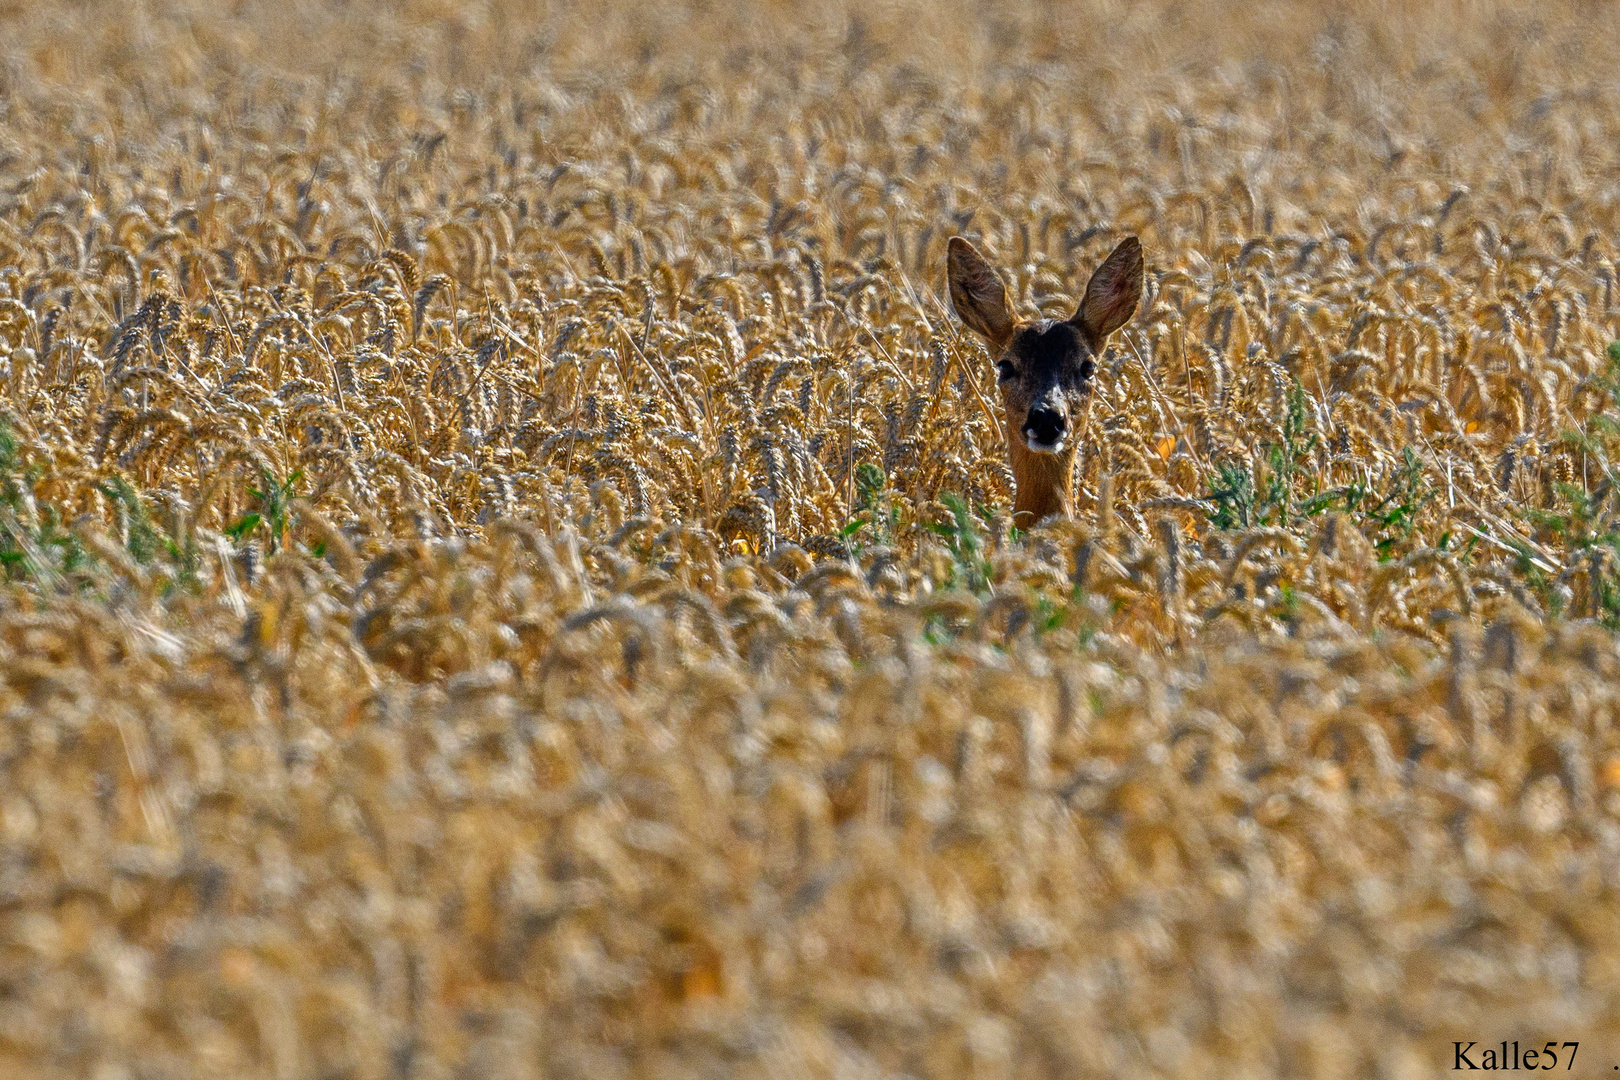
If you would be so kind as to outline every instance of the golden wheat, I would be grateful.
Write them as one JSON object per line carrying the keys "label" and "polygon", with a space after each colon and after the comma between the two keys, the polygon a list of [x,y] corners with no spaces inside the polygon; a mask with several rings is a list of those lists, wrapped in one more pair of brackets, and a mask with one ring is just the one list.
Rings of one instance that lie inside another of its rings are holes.
{"label": "golden wheat", "polygon": [[[8,437],[0,514],[0,1070],[37,1077],[1179,1076],[1424,1076],[1450,1063],[1451,1040],[1578,1039],[1599,1060],[1620,1016],[1615,864],[1620,820],[1620,587],[1608,453],[1620,203],[1620,58],[1597,5],[1448,3],[1415,13],[1321,5],[749,5],[301,4],[235,11],[175,2],[0,9],[0,404]],[[1074,520],[1011,530],[1011,481],[987,358],[942,300],[945,242],[967,234],[1000,264],[1024,314],[1069,315],[1091,267],[1127,233],[1149,253],[1144,300],[1103,361]]]}

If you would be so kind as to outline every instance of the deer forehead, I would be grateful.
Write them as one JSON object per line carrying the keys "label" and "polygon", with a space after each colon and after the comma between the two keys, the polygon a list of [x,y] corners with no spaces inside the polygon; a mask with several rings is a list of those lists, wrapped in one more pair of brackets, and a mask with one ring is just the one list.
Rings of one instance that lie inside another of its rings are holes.
{"label": "deer forehead", "polygon": [[1045,319],[1020,327],[1009,343],[1004,359],[1011,361],[1021,381],[1029,385],[1077,384],[1088,378],[1091,370],[1087,365],[1092,359],[1092,350],[1083,333],[1071,323]]}

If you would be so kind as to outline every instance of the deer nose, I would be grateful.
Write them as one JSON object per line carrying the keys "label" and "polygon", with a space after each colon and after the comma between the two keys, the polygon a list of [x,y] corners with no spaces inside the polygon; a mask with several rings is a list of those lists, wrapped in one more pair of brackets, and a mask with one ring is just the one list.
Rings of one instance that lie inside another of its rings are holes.
{"label": "deer nose", "polygon": [[1064,414],[1049,406],[1037,406],[1030,409],[1022,433],[1031,441],[1052,447],[1062,440],[1067,430],[1067,422]]}

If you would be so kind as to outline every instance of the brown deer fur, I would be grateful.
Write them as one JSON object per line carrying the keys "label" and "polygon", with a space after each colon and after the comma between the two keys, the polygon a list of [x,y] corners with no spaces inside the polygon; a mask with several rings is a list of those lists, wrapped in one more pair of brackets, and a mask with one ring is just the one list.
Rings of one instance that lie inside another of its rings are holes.
{"label": "brown deer fur", "polygon": [[1135,236],[1123,240],[1092,275],[1076,313],[1068,320],[1024,320],[1014,313],[1004,284],[976,248],[964,238],[952,237],[948,251],[948,280],[953,307],[963,322],[986,340],[995,363],[1004,410],[1009,459],[1016,486],[1014,524],[1027,529],[1050,515],[1071,516],[1074,464],[1080,442],[1086,435],[1096,367],[1110,334],[1124,324],[1135,311],[1143,285],[1143,249]]}

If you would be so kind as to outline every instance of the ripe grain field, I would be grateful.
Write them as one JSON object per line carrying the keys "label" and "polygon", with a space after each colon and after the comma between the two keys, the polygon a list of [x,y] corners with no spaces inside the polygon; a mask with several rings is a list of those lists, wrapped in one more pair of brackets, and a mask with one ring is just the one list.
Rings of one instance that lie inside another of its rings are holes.
{"label": "ripe grain field", "polygon": [[[1611,3],[1267,4],[805,3],[170,3],[0,4],[0,1074],[46,1078],[1423,1077],[1451,1066],[1452,1040],[1578,1040],[1596,1070],[1620,1052],[1620,346],[1620,46]],[[945,299],[945,244],[960,233],[1004,268],[1019,312],[1067,317],[1094,266],[1128,234],[1147,251],[1143,300],[1101,361],[1072,519],[1017,533],[991,361]]]}

